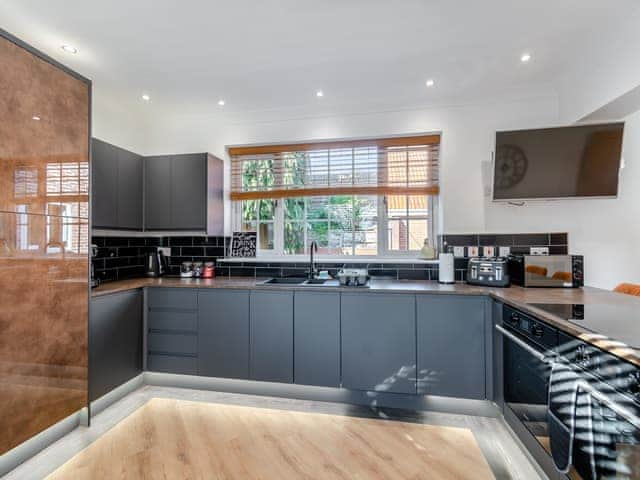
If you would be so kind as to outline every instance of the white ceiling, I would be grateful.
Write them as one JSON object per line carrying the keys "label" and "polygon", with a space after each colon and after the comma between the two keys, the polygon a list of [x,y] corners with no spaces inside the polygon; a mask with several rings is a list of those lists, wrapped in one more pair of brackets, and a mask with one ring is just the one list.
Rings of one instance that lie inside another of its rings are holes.
{"label": "white ceiling", "polygon": [[[3,0],[0,4],[0,26],[94,80],[94,94],[132,108],[160,115],[201,114],[298,109],[311,111],[333,105],[362,105],[392,108],[447,102],[467,102],[500,95],[526,95],[554,90],[564,69],[578,56],[589,55],[580,48],[588,38],[605,29],[610,30],[640,6],[637,0],[540,0],[536,1],[492,0],[252,0],[96,0]],[[78,55],[65,54],[59,47],[65,43],[78,47]],[[519,57],[525,50],[534,56],[530,63],[522,64]],[[153,99],[148,105],[139,98],[146,91]],[[427,90],[425,79],[434,78],[437,86]],[[317,89],[325,91],[322,100],[314,96]],[[221,97],[227,102],[223,109],[216,105]]]}

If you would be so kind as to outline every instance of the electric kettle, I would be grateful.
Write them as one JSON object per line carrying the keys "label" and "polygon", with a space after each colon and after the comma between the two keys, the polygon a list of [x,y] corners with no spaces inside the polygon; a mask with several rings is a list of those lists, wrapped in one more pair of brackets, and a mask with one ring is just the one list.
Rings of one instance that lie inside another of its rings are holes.
{"label": "electric kettle", "polygon": [[163,275],[167,272],[168,268],[168,264],[167,259],[162,252],[158,251],[154,251],[147,254],[145,265],[145,272],[146,276],[153,277],[159,277]]}

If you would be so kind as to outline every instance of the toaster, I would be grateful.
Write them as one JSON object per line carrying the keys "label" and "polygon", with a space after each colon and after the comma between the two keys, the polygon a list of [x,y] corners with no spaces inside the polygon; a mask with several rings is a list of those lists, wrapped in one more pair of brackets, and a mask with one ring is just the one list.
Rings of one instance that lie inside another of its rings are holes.
{"label": "toaster", "polygon": [[477,285],[499,287],[506,287],[510,286],[510,278],[507,258],[501,257],[475,257],[469,259],[467,271],[467,283]]}

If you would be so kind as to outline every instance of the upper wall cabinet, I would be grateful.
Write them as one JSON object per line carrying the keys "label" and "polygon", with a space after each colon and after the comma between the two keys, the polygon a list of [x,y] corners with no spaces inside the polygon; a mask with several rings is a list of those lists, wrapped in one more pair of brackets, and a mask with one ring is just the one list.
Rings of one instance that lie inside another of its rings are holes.
{"label": "upper wall cabinet", "polygon": [[92,209],[93,227],[98,228],[110,228],[140,230],[143,225],[143,158],[136,154],[94,138],[92,142],[92,158],[93,162],[92,187]]}
{"label": "upper wall cabinet", "polygon": [[94,138],[92,144],[93,169],[92,176],[92,215],[94,228],[133,230],[156,230],[205,232],[210,235],[224,235],[223,178],[223,162],[207,153],[144,157]]}
{"label": "upper wall cabinet", "polygon": [[163,156],[154,156],[145,158],[145,230],[178,230],[205,231],[211,235],[223,235],[222,161],[206,153]]}

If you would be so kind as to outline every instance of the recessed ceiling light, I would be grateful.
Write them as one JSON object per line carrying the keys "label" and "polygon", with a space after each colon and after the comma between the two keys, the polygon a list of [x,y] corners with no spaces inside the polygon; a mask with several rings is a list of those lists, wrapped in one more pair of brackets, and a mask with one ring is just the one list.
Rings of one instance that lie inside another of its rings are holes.
{"label": "recessed ceiling light", "polygon": [[143,94],[141,98],[145,101],[150,101],[151,97],[147,94]]}
{"label": "recessed ceiling light", "polygon": [[526,63],[530,61],[532,57],[531,54],[527,53],[523,53],[525,54],[522,54],[521,59],[520,57],[522,63]]}
{"label": "recessed ceiling light", "polygon": [[318,90],[316,93],[316,96],[319,97],[323,97],[324,95],[324,94],[322,90]]}
{"label": "recessed ceiling light", "polygon": [[32,120],[36,121],[40,121],[41,119],[41,117],[36,115],[35,114],[32,118]]}
{"label": "recessed ceiling light", "polygon": [[67,53],[74,54],[76,54],[78,50],[74,47],[70,45],[65,44],[61,46],[61,49]]}
{"label": "recessed ceiling light", "polygon": [[435,84],[434,80],[432,79],[428,79],[425,83],[427,87],[433,87]]}
{"label": "recessed ceiling light", "polygon": [[220,106],[224,106],[225,105],[225,101],[221,99],[221,100],[218,101],[218,105]]}

